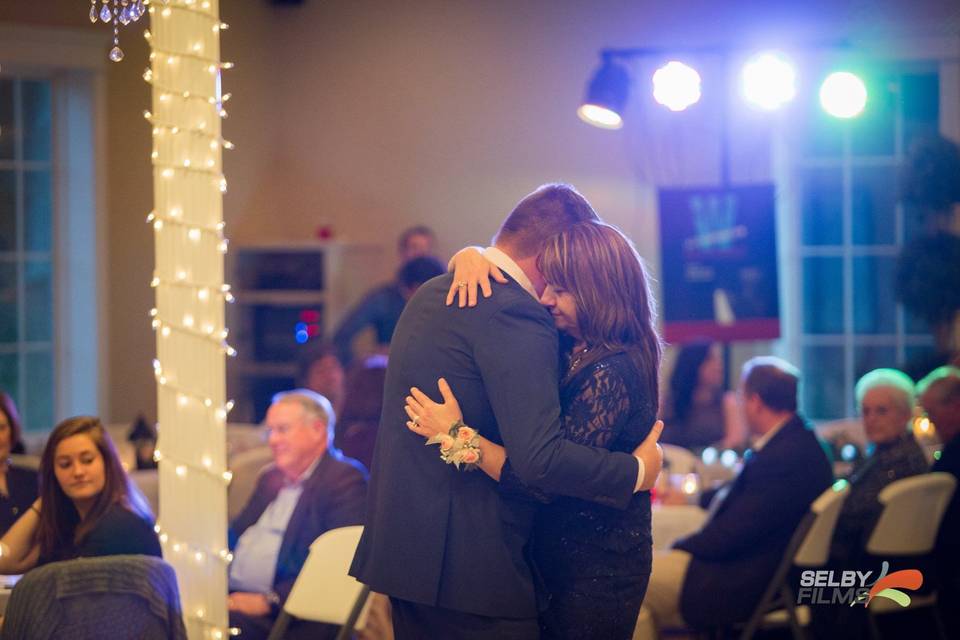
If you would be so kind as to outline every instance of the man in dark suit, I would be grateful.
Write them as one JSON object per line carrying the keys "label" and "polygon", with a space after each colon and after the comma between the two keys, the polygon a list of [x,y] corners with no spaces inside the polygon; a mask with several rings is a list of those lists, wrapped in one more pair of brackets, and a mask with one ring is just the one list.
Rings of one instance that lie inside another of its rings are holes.
{"label": "man in dark suit", "polygon": [[411,387],[433,389],[442,375],[449,382],[470,425],[487,438],[505,446],[513,468],[524,482],[552,493],[571,495],[623,509],[643,483],[645,466],[655,478],[660,466],[653,460],[576,445],[562,438],[559,430],[558,373],[558,336],[551,316],[536,299],[546,286],[536,262],[548,238],[579,221],[598,218],[588,202],[569,185],[545,185],[523,199],[507,217],[485,255],[509,276],[507,285],[494,287],[491,297],[466,310],[444,305],[453,277],[448,274],[425,283],[407,304],[393,338],[387,375],[384,407],[374,453],[365,530],[350,572],[376,591],[391,595],[396,638],[538,638],[535,578],[525,554],[535,508],[531,502],[501,497],[496,483],[482,473],[459,470],[439,459],[437,448],[424,446],[423,439],[407,429],[403,403]]}
{"label": "man in dark suit", "polygon": [[[229,577],[231,593],[228,600],[231,627],[239,627],[245,640],[266,638],[304,563],[314,540],[328,530],[362,523],[367,480],[363,465],[341,455],[331,444],[335,418],[329,402],[325,397],[304,388],[275,395],[266,417],[274,463],[261,474],[251,498],[229,529],[229,542],[234,555]],[[337,629],[300,621],[291,626],[289,637],[333,637]]]}
{"label": "man in dark suit", "polygon": [[745,421],[757,439],[738,476],[713,496],[710,515],[700,530],[675,542],[673,550],[656,554],[645,604],[658,626],[714,627],[746,620],[760,599],[783,555],[785,547],[813,500],[829,487],[833,479],[831,465],[816,437],[796,411],[799,373],[793,366],[777,358],[753,358],[744,365],[740,389]]}
{"label": "man in dark suit", "polygon": [[[921,403],[944,446],[930,471],[952,473],[960,482],[960,368],[952,366],[943,366],[936,369],[918,383],[917,390]],[[939,585],[938,604],[947,629],[947,637],[960,637],[960,609],[956,606],[960,599],[960,489],[955,491],[942,519],[934,551]]]}

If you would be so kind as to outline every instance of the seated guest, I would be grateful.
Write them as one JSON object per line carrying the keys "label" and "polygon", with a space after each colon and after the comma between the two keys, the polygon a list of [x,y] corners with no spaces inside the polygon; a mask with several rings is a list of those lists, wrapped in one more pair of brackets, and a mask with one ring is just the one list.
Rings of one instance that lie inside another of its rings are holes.
{"label": "seated guest", "polygon": [[51,433],[41,457],[41,496],[28,508],[0,541],[0,574],[22,573],[40,564],[74,558],[130,554],[161,556],[161,548],[146,501],[129,479],[122,467],[113,444],[98,418],[81,416],[62,421]]}
{"label": "seated guest", "polygon": [[[917,389],[921,404],[934,426],[943,446],[939,457],[933,464],[932,471],[950,473],[960,480],[960,369],[952,366],[944,366],[936,369],[918,383]],[[947,629],[947,637],[960,637],[960,609],[956,606],[960,601],[960,487],[954,493],[943,517],[934,550],[939,581],[939,607]]]}
{"label": "seated guest", "polygon": [[856,398],[861,411],[866,438],[870,444],[868,456],[858,462],[848,477],[850,489],[837,521],[830,553],[831,562],[840,567],[852,566],[863,554],[867,540],[882,511],[882,506],[878,499],[879,492],[891,482],[928,471],[928,463],[923,451],[912,434],[911,423],[915,401],[914,383],[906,374],[894,369],[876,369],[864,375],[857,383],[855,389]]}
{"label": "seated guest", "polygon": [[735,394],[724,390],[723,361],[719,343],[695,342],[682,347],[677,356],[669,384],[668,396],[664,406],[664,419],[665,425],[662,442],[696,450],[713,445],[725,448],[739,448],[745,445],[746,434],[736,404]]}
{"label": "seated guest", "polygon": [[333,340],[337,347],[341,361],[348,365],[352,359],[352,343],[355,336],[368,327],[374,328],[379,352],[386,353],[395,328],[406,302],[420,285],[435,277],[444,273],[444,265],[431,256],[420,256],[405,262],[399,270],[395,281],[377,288],[366,295],[342,320],[334,335]]}
{"label": "seated guest", "polygon": [[796,411],[799,374],[793,366],[775,357],[753,358],[744,365],[740,386],[743,415],[748,428],[758,438],[740,473],[713,497],[708,518],[700,530],[677,541],[671,551],[654,553],[652,575],[644,604],[659,627],[686,625],[702,629],[746,620],[760,599],[782,557],[784,550],[812,501],[832,483],[831,465],[813,432]]}
{"label": "seated guest", "polygon": [[346,456],[358,460],[369,470],[382,408],[386,374],[387,360],[384,356],[371,356],[364,361],[362,365],[353,369],[347,379],[347,390],[344,409],[337,424],[335,444]]}
{"label": "seated guest", "polygon": [[38,473],[34,470],[11,465],[10,454],[23,453],[24,447],[21,438],[22,433],[17,410],[12,398],[4,392],[0,391],[0,536],[7,532],[20,515],[38,498]]}
{"label": "seated guest", "polygon": [[327,341],[310,346],[304,353],[300,359],[300,365],[297,383],[302,388],[308,389],[325,397],[330,403],[336,416],[341,416],[346,396],[346,371],[335,346]]}
{"label": "seated guest", "polygon": [[[317,537],[328,530],[362,523],[365,504],[366,474],[360,464],[343,456],[331,446],[335,418],[328,399],[306,388],[275,395],[266,417],[274,463],[263,472],[248,503],[230,526],[229,537],[234,556],[229,575],[231,593],[228,602],[231,626],[241,629],[244,640],[266,638],[307,557],[310,546]],[[325,636],[332,628],[302,621],[291,625],[287,638]]]}

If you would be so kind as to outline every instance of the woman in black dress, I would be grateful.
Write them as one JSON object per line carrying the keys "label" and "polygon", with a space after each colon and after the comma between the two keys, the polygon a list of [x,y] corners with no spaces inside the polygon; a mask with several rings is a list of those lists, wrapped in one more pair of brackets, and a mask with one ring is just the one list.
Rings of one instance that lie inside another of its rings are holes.
{"label": "woman in black dress", "polygon": [[[631,242],[612,226],[592,221],[577,224],[550,241],[538,265],[549,285],[541,298],[562,334],[561,426],[564,437],[577,443],[630,453],[652,430],[658,407],[658,378],[661,344],[654,327],[653,302],[643,264]],[[533,556],[550,599],[548,607],[540,617],[542,638],[571,638],[626,639],[632,636],[650,574],[652,554],[650,493],[638,492],[624,511],[569,497],[552,498],[523,485],[510,468],[509,451],[480,437],[480,468],[500,482],[502,492],[534,498],[546,503],[537,515],[532,548]],[[439,405],[415,388],[408,399],[409,429],[435,439],[462,418],[459,407],[445,380],[438,383],[445,402]],[[454,281],[476,280],[476,267],[471,267],[468,276],[462,267]]]}
{"label": "woman in black dress", "polygon": [[99,420],[93,417],[74,417],[60,423],[51,433],[41,458],[41,495],[21,516],[0,542],[0,574],[22,573],[44,563],[75,558],[128,554],[161,556],[160,545],[146,501],[130,481],[122,467],[113,444]]}

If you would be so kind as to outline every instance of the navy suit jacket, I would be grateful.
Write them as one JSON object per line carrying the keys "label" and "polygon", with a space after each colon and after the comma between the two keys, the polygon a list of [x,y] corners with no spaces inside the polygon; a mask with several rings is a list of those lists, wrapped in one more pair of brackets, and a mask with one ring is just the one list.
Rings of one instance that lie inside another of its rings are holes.
{"label": "navy suit jacket", "polygon": [[631,500],[639,466],[633,456],[578,445],[563,438],[560,432],[558,338],[551,315],[515,281],[494,286],[492,298],[481,300],[475,308],[460,309],[443,304],[453,276],[446,273],[421,286],[405,307],[392,340],[381,420],[373,457],[365,529],[350,573],[375,590],[406,601],[485,616],[504,618],[534,618],[538,610],[526,547],[536,506],[531,501],[502,497],[495,482],[479,471],[461,471],[441,461],[437,446],[426,446],[423,438],[407,429],[404,399],[414,385],[438,400],[437,379],[445,376],[462,409],[465,422],[489,439],[506,446],[513,470],[525,484],[556,494],[565,494],[624,509]]}
{"label": "navy suit jacket", "polygon": [[[304,482],[303,490],[289,521],[279,550],[273,588],[280,598],[280,607],[286,599],[308,555],[310,546],[316,538],[326,531],[347,526],[362,524],[367,480],[366,472],[360,463],[345,457],[332,447],[324,454],[314,471]],[[234,550],[237,542],[246,529],[256,523],[284,485],[284,476],[277,466],[271,465],[261,474],[251,498],[229,528],[229,547]]]}
{"label": "navy suit jacket", "polygon": [[752,455],[729,487],[729,492],[699,531],[676,542],[674,547],[688,552],[693,556],[682,585],[681,612],[686,623],[699,628],[717,626],[746,620],[756,606],[782,558],[786,546],[810,505],[833,481],[831,464],[815,435],[800,416],[794,415],[759,451]]}

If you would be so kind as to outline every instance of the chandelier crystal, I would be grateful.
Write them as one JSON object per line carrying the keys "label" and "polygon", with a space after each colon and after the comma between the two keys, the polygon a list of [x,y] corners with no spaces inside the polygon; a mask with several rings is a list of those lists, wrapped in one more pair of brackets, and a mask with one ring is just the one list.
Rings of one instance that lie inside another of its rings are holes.
{"label": "chandelier crystal", "polygon": [[89,16],[92,23],[100,22],[113,25],[113,46],[108,55],[111,61],[120,62],[125,55],[119,45],[119,30],[120,24],[127,25],[138,20],[145,12],[150,0],[91,0],[91,4]]}

